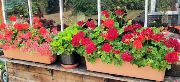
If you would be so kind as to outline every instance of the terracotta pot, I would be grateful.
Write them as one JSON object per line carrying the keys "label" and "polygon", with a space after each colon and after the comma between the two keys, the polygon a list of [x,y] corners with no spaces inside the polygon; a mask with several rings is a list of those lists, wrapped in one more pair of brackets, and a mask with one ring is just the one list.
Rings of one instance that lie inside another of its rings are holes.
{"label": "terracotta pot", "polygon": [[15,59],[23,60],[35,62],[47,64],[50,64],[54,62],[56,58],[56,56],[44,56],[39,53],[35,53],[31,54],[29,53],[25,53],[19,49],[10,49],[6,50],[3,50],[4,54],[4,56],[8,58]]}
{"label": "terracotta pot", "polygon": [[124,62],[123,65],[119,66],[115,66],[114,64],[106,64],[100,61],[102,60],[98,59],[97,58],[96,63],[92,64],[92,63],[86,61],[87,70],[92,71],[100,72],[105,73],[113,74],[118,75],[126,76],[139,78],[146,79],[159,81],[163,81],[164,80],[165,72],[166,71],[160,71],[153,69],[149,66],[139,68],[138,66],[130,64],[131,63]]}

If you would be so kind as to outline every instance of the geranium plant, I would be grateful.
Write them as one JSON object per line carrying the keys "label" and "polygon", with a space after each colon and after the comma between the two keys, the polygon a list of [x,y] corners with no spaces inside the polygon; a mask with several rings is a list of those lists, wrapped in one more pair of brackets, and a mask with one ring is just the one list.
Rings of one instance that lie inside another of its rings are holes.
{"label": "geranium plant", "polygon": [[10,23],[8,24],[1,23],[0,26],[0,36],[1,48],[5,50],[13,49],[17,49],[17,48],[22,50],[23,51],[27,53],[40,53],[41,55],[45,55],[49,56],[52,55],[51,51],[50,42],[52,41],[52,37],[56,34],[58,33],[57,29],[55,28],[51,30],[51,31],[43,27],[41,21],[40,23],[40,19],[36,17],[35,16],[33,21],[34,21],[32,26],[28,24],[30,23],[24,22],[19,22],[15,16],[10,16]]}
{"label": "geranium plant", "polygon": [[[93,20],[85,22],[82,21],[78,22],[78,25],[81,30],[78,34],[74,35],[73,39],[72,40],[72,45],[77,48],[77,52],[82,55],[86,57],[86,58],[89,62],[94,63],[97,59],[101,59],[101,61],[109,64],[113,63],[116,65],[120,65],[124,62],[129,62],[133,64],[135,64],[140,67],[149,66],[150,66],[155,69],[161,70],[165,70],[166,68],[170,69],[171,65],[177,63],[179,60],[179,49],[180,43],[176,40],[178,39],[169,38],[165,38],[165,35],[160,32],[162,31],[158,28],[143,28],[141,24],[135,23],[133,25],[131,20],[130,20],[125,24],[121,27],[116,19],[116,17],[122,17],[120,16],[124,14],[117,14],[117,13],[117,9],[115,13],[111,13],[107,11],[102,11],[107,13],[103,14],[102,24],[99,26],[96,25]],[[79,35],[80,33],[84,33],[84,35]],[[119,11],[123,12],[121,11],[123,10],[118,10]],[[87,27],[89,28],[84,28]],[[74,37],[77,36],[79,37]]]}

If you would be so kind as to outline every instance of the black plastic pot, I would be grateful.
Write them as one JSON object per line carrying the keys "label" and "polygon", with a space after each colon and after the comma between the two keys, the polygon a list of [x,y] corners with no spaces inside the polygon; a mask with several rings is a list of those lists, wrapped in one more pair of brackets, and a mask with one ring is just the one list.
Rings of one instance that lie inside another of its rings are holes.
{"label": "black plastic pot", "polygon": [[79,55],[76,53],[72,53],[74,54],[68,55],[64,54],[60,56],[61,64],[61,66],[65,68],[66,69],[72,69],[77,67],[78,66],[81,59]]}
{"label": "black plastic pot", "polygon": [[79,63],[80,56],[76,53],[72,53],[74,54],[68,55],[64,54],[60,56],[61,64],[67,65],[71,65]]}
{"label": "black plastic pot", "polygon": [[180,77],[180,65],[173,64],[171,69],[166,71],[166,76],[167,76]]}

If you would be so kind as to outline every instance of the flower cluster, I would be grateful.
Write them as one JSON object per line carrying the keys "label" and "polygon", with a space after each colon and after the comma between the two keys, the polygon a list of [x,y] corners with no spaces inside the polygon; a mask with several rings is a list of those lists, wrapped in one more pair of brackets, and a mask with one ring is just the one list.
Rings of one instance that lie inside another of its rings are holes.
{"label": "flower cluster", "polygon": [[25,22],[18,22],[16,17],[14,16],[10,16],[10,22],[14,22],[9,24],[3,24],[5,23],[0,24],[0,40],[2,44],[1,47],[2,48],[5,50],[8,49],[12,49],[19,48],[23,50],[28,53],[34,51],[34,52],[38,52],[42,55],[48,55],[46,56],[52,55],[51,52],[49,43],[53,40],[52,39],[51,35],[57,34],[58,31],[55,29],[53,29],[53,32],[55,33],[52,33],[41,25],[43,24],[41,23],[39,18],[35,17],[34,16],[34,20],[33,27],[30,26],[29,23]]}
{"label": "flower cluster", "polygon": [[87,54],[91,54],[97,50],[95,43],[89,38],[87,38],[85,37],[85,33],[82,31],[80,31],[80,32],[74,35],[71,43],[74,47],[80,47],[78,46],[82,45],[87,48],[85,48]]}
{"label": "flower cluster", "polygon": [[124,32],[133,32],[137,30],[137,29],[141,29],[142,27],[142,25],[140,24],[135,24],[131,25],[128,25],[128,26],[124,28]]}
{"label": "flower cluster", "polygon": [[164,42],[165,45],[169,48],[174,48],[175,51],[180,53],[180,44],[177,39],[169,38],[170,39],[166,39]]}
{"label": "flower cluster", "polygon": [[[86,21],[88,22],[79,21],[77,24],[79,28],[81,31],[75,35],[73,37],[72,41],[72,45],[77,48],[77,52],[85,56],[88,60],[93,61],[94,61],[98,58],[102,60],[103,62],[110,63],[114,62],[115,64],[119,64],[123,62],[130,62],[139,66],[140,67],[149,65],[156,69],[162,70],[166,69],[170,65],[179,62],[180,44],[177,39],[171,38],[165,38],[165,34],[161,33],[161,29],[152,27],[147,28],[143,28],[141,24],[136,23],[132,23],[132,21],[126,21],[129,23],[125,24],[121,24],[121,22],[119,22],[119,16],[122,20],[124,18],[123,17],[126,13],[122,10],[117,10],[113,13],[111,13],[106,10],[105,9],[102,13],[103,17],[101,21],[101,25],[97,27],[96,23],[92,20]],[[163,66],[158,64],[163,63]],[[84,52],[85,50],[86,54]],[[125,26],[120,26],[123,25]],[[84,28],[87,27],[89,28]]]}
{"label": "flower cluster", "polygon": [[104,37],[108,40],[112,41],[118,37],[119,36],[118,31],[116,28],[111,28],[107,31],[107,35],[106,33]]}

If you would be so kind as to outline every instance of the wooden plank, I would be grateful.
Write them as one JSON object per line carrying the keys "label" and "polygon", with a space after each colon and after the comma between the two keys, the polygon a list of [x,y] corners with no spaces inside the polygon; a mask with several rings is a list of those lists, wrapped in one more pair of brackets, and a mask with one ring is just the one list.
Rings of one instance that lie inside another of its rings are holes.
{"label": "wooden plank", "polygon": [[[67,70],[61,67],[59,63],[56,63],[49,65],[37,63],[24,61],[11,59],[6,58],[2,57],[0,57],[0,61],[1,60],[13,63],[21,64],[26,65],[39,67],[43,68],[56,70],[64,72],[79,74],[84,75],[90,76],[103,78],[107,79],[111,79],[123,81],[134,82],[153,82],[153,81],[141,79],[128,77],[121,76],[117,76],[108,74],[100,73],[95,72],[87,71],[85,67],[81,66],[75,69],[73,69]],[[176,78],[174,77],[169,77],[172,78]],[[168,78],[167,76],[166,78]]]}

